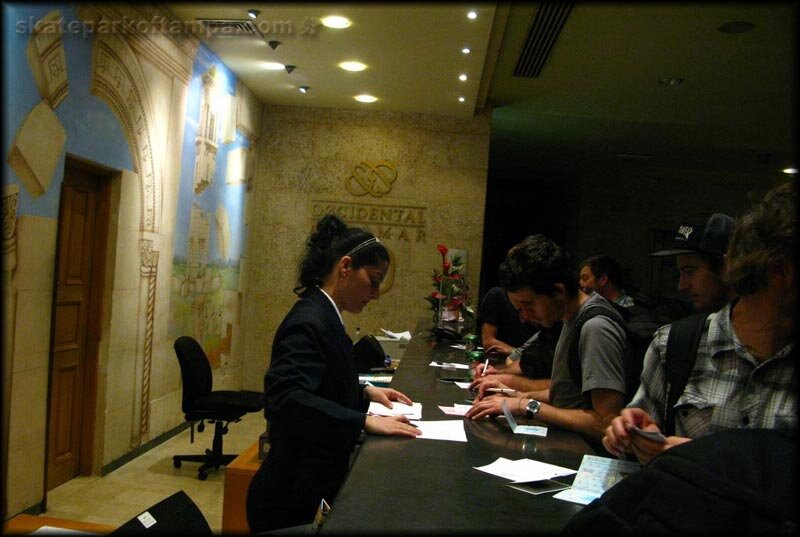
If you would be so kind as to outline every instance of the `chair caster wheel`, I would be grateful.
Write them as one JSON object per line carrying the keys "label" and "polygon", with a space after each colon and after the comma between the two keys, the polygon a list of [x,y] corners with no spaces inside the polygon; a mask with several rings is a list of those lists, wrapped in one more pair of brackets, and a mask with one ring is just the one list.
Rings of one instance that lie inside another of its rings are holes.
{"label": "chair caster wheel", "polygon": [[198,479],[202,481],[205,481],[207,478],[207,474],[205,473],[199,473],[198,475]]}
{"label": "chair caster wheel", "polygon": [[174,468],[181,468],[182,464],[180,460],[173,460],[173,464]]}

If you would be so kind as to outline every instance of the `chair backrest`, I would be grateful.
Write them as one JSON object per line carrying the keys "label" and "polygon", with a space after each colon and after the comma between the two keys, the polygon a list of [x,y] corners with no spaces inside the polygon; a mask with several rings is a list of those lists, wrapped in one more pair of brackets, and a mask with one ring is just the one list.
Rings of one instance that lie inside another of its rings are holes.
{"label": "chair backrest", "polygon": [[197,536],[204,535],[213,536],[212,531],[200,509],[184,491],[181,490],[160,501],[142,513],[132,518],[112,532],[110,536],[135,535],[192,535]]}
{"label": "chair backrest", "polygon": [[185,414],[191,414],[194,402],[197,398],[208,394],[212,391],[213,379],[211,368],[207,356],[198,342],[190,336],[181,336],[174,342],[174,348],[179,362],[183,384],[182,399],[182,409]]}

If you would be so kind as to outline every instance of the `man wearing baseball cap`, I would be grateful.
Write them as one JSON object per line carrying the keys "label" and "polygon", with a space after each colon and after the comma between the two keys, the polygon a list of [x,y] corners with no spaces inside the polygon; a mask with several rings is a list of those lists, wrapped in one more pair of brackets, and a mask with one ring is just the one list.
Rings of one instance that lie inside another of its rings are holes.
{"label": "man wearing baseball cap", "polygon": [[719,310],[731,297],[731,289],[722,279],[724,257],[735,222],[731,217],[721,213],[714,213],[710,215],[696,215],[685,218],[678,227],[675,235],[664,250],[652,253],[651,256],[675,256],[679,275],[678,290],[692,301],[695,310],[711,312]]}

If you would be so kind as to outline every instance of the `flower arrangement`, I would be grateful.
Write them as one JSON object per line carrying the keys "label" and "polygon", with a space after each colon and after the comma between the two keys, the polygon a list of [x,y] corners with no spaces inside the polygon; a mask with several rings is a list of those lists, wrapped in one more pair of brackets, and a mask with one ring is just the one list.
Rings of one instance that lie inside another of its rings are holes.
{"label": "flower arrangement", "polygon": [[433,292],[424,298],[429,302],[433,314],[434,324],[440,321],[462,321],[466,318],[474,318],[475,311],[473,302],[469,297],[469,288],[462,272],[464,267],[460,256],[455,255],[448,261],[448,248],[441,243],[436,247],[442,258],[442,270],[433,269],[432,280]]}

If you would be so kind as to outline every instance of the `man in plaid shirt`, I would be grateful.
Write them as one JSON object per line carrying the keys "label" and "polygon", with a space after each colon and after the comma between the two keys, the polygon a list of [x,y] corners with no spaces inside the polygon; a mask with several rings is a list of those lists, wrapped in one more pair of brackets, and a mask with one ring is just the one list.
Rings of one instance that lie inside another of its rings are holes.
{"label": "man in plaid shirt", "polygon": [[795,345],[796,291],[794,258],[796,214],[794,185],[790,181],[772,190],[737,223],[726,254],[725,279],[739,296],[708,317],[692,371],[685,388],[675,406],[675,435],[656,440],[633,432],[634,428],[658,433],[664,425],[665,407],[665,351],[670,324],[657,331],[646,355],[639,389],[631,402],[606,429],[602,444],[613,456],[632,452],[643,465],[666,449],[716,431],[733,428],[797,429],[797,390]]}

